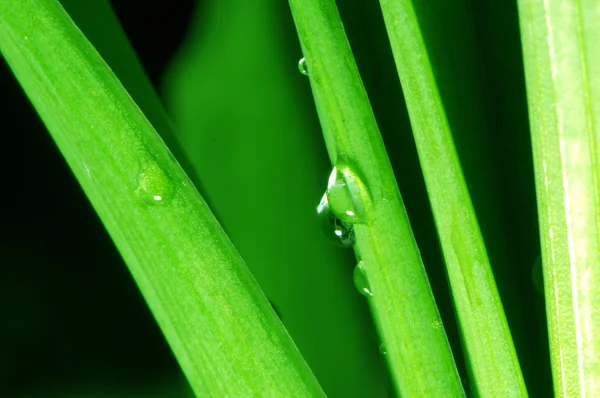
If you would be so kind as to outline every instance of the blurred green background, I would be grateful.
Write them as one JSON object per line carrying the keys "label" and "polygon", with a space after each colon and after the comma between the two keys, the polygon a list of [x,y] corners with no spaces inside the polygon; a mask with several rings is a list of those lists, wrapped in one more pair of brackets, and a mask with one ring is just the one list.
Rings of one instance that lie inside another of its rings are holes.
{"label": "blurred green background", "polygon": [[[385,397],[393,395],[365,300],[352,285],[353,253],[329,242],[315,210],[331,172],[307,78],[298,72],[297,61],[302,57],[287,2],[272,0],[219,0],[135,2],[99,0],[62,0],[64,7],[107,61],[193,179],[247,263],[327,393],[331,397]],[[3,186],[0,241],[2,324],[0,336],[0,396],[131,397],[190,397],[189,387],[118,253],[51,139],[3,60],[0,66]],[[532,267],[539,254],[534,185],[516,7],[513,1],[453,0],[450,8],[444,0],[436,0],[416,11],[429,34],[427,39],[463,165],[531,397],[552,396],[543,300],[532,284]],[[395,171],[463,380],[469,384],[440,251],[405,107],[378,4],[370,0],[338,0],[340,11]],[[155,92],[161,95],[166,114]]]}

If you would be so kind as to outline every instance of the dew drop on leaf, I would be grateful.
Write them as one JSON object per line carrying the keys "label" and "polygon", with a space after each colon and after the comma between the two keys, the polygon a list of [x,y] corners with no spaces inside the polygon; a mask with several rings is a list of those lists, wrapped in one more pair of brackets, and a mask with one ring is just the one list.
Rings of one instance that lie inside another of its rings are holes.
{"label": "dew drop on leaf", "polygon": [[336,217],[331,211],[326,194],[325,193],[317,209],[318,214],[321,220],[326,236],[336,245],[344,247],[350,247],[355,243],[353,225],[350,223],[345,222]]}
{"label": "dew drop on leaf", "polygon": [[388,353],[384,343],[383,343],[379,346],[379,350],[381,354],[381,355],[386,356],[387,356]]}
{"label": "dew drop on leaf", "polygon": [[345,164],[341,164],[333,168],[328,181],[327,190],[323,196],[317,210],[322,220],[326,233],[333,241],[338,243],[345,247],[351,246],[355,243],[354,224],[366,224],[365,210],[366,206],[370,205],[370,195],[358,173],[352,168]]}
{"label": "dew drop on leaf", "polygon": [[309,73],[305,58],[301,58],[298,63],[298,68],[301,74],[302,74],[308,77]]}
{"label": "dew drop on leaf", "polygon": [[337,218],[344,222],[352,224],[361,224],[366,223],[365,208],[369,201],[370,196],[357,172],[352,168],[346,165],[339,165],[333,168],[329,178],[326,194],[331,210]]}
{"label": "dew drop on leaf", "polygon": [[148,205],[165,205],[170,202],[174,194],[174,185],[171,179],[163,169],[154,161],[148,161],[144,162],[138,178],[138,185],[136,191],[136,195],[141,203]]}
{"label": "dew drop on leaf", "polygon": [[364,262],[361,260],[355,268],[353,274],[353,279],[355,286],[360,293],[365,296],[369,298],[373,296],[364,265]]}

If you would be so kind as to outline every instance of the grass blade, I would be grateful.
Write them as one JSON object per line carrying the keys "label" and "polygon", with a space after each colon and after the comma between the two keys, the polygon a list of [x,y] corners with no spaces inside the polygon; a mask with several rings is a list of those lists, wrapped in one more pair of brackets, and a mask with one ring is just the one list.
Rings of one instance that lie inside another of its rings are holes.
{"label": "grass blade", "polygon": [[199,182],[186,158],[181,144],[176,138],[173,124],[166,112],[158,95],[117,18],[109,0],[96,0],[88,2],[82,2],[78,0],[59,0],[60,4],[118,78],[129,94],[147,118],[198,189]]}
{"label": "grass blade", "polygon": [[388,396],[389,376],[374,337],[373,322],[364,298],[356,293],[352,280],[352,252],[333,245],[322,232],[321,220],[315,213],[315,200],[322,196],[323,182],[330,166],[306,77],[298,73],[296,57],[300,52],[291,15],[283,15],[274,5],[279,0],[207,0],[197,7],[186,39],[165,75],[163,89],[165,103],[177,127],[177,134],[202,183],[208,203],[269,299],[275,304],[284,325],[328,396],[384,398]]}
{"label": "grass blade", "polygon": [[460,327],[473,385],[479,395],[526,396],[527,393],[484,243],[453,141],[452,133],[440,94],[420,22],[414,8],[422,2],[405,0],[380,0],[381,6],[408,109],[412,127],[443,252]]}
{"label": "grass blade", "polygon": [[600,269],[600,176],[598,142],[600,135],[600,39],[600,9],[595,1],[555,0],[519,0],[519,9],[534,156],[547,312],[554,385],[556,396],[595,396],[600,389]]}
{"label": "grass blade", "polygon": [[[361,260],[357,271],[360,288],[373,292],[369,301],[387,352],[387,359],[399,393],[403,396],[463,396],[464,394],[432,294],[389,161],[337,11],[334,0],[290,0],[291,9],[301,42],[311,84],[330,157],[336,171],[342,175],[350,197],[339,201],[334,195],[328,196],[331,207],[339,218],[343,218],[346,205],[353,207],[356,256]],[[414,377],[415,369],[419,369],[419,377]],[[332,186],[338,186],[334,180]]]}
{"label": "grass blade", "polygon": [[238,254],[191,183],[149,123],[110,70],[55,0],[7,0],[0,3],[0,49],[41,116],[122,254],[198,396],[246,396],[262,392],[278,396],[323,396],[320,387]]}

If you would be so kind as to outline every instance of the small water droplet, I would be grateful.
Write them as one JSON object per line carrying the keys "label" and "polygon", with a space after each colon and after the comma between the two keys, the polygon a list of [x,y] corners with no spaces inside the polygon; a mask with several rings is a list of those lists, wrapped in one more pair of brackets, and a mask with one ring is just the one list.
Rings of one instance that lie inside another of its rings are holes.
{"label": "small water droplet", "polygon": [[308,66],[307,66],[305,58],[304,57],[300,59],[298,63],[298,68],[301,74],[307,76],[309,75]]}
{"label": "small water droplet", "polygon": [[143,164],[142,170],[139,175],[138,184],[136,191],[136,193],[141,202],[148,205],[165,205],[171,200],[174,190],[174,186],[172,180],[156,162],[152,161],[148,161]]}
{"label": "small water droplet", "polygon": [[355,286],[360,293],[365,296],[369,298],[373,296],[368,280],[366,272],[362,259],[355,268],[353,274],[353,278]]}
{"label": "small water droplet", "polygon": [[349,247],[353,245],[355,241],[354,238],[354,233],[352,224],[343,222],[332,213],[328,202],[327,195],[324,195],[317,209],[317,211],[322,221],[326,234],[334,243],[343,247]]}
{"label": "small water droplet", "polygon": [[532,278],[534,286],[537,292],[544,296],[544,289],[543,272],[542,257],[538,256],[532,268]]}
{"label": "small water droplet", "polygon": [[435,329],[441,329],[443,327],[442,323],[438,320],[434,320],[432,323],[432,327]]}
{"label": "small water droplet", "polygon": [[379,346],[379,350],[381,354],[381,355],[386,356],[387,356],[388,353],[384,343],[383,343]]}

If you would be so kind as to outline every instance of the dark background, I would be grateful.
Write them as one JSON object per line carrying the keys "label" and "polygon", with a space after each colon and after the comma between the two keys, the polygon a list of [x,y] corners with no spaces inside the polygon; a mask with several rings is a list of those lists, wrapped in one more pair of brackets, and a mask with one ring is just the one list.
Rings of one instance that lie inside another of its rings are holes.
{"label": "dark background", "polygon": [[[4,61],[0,58],[0,106],[2,117],[2,154],[0,161],[3,179],[0,201],[1,248],[0,293],[2,324],[0,331],[0,397],[40,395],[86,395],[85,391],[94,391],[99,395],[182,396],[188,387],[172,354],[120,256],[56,146]],[[142,7],[123,1],[114,1],[114,7],[141,59],[151,80],[157,84],[164,68],[184,38],[196,2],[189,0],[176,2],[148,2]]]}
{"label": "dark background", "polygon": [[[190,393],[181,372],[120,256],[52,140],[3,60],[0,61],[0,110],[2,117],[2,185],[0,225],[0,290],[3,320],[0,332],[0,396],[185,396]],[[475,205],[531,396],[547,397],[552,395],[542,298],[532,286],[531,269],[539,253],[532,165],[516,9],[514,2],[474,1],[463,3],[465,15],[454,14],[455,20],[466,18],[462,33],[455,25],[436,24],[440,37],[470,35],[472,42],[451,45],[428,38],[441,79],[448,84],[441,88],[457,132],[456,144]],[[365,0],[337,2],[392,161],[401,190],[463,379],[468,382],[440,252],[412,137],[409,133],[410,126],[377,2]],[[152,83],[160,90],[162,74],[184,39],[195,11],[201,16],[206,2],[182,1],[146,1],[142,7],[134,2],[114,0],[112,4]],[[315,131],[315,162],[325,165],[326,158],[307,84],[299,91],[298,104],[306,108]],[[290,58],[300,53],[286,2],[271,2],[280,16],[283,40],[288,43]],[[445,8],[442,0],[431,2],[431,9],[416,10],[433,25]],[[475,112],[482,121],[478,126],[464,122]],[[209,202],[214,199],[208,185],[199,187]],[[286,323],[285,304],[281,319]]]}

